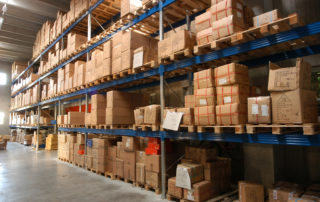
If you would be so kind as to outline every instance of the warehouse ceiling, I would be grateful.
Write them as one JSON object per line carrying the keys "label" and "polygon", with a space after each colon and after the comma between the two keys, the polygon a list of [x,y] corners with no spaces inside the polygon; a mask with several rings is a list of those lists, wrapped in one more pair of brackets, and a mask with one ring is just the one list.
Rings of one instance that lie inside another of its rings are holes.
{"label": "warehouse ceiling", "polygon": [[56,18],[56,14],[58,10],[67,11],[69,8],[70,0],[0,0],[0,12],[2,13],[3,4],[7,4],[7,10],[3,16],[3,22],[2,26],[0,30],[0,61],[5,61],[9,62],[16,61],[26,61],[30,59],[32,55],[32,49],[36,34],[46,20],[53,20]]}

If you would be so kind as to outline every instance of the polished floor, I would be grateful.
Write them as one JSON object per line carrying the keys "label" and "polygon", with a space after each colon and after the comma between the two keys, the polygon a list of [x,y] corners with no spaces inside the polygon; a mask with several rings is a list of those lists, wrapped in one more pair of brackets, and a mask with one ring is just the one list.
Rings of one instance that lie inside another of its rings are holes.
{"label": "polished floor", "polygon": [[115,180],[114,181],[87,171],[75,166],[57,160],[57,152],[41,151],[37,153],[30,148],[16,143],[8,143],[7,151],[0,150],[0,202],[18,201],[25,202],[56,202],[60,201],[77,202],[88,201],[92,202],[96,201],[129,202],[141,202],[162,201],[160,195],[157,195],[153,192],[144,190],[123,182]]}

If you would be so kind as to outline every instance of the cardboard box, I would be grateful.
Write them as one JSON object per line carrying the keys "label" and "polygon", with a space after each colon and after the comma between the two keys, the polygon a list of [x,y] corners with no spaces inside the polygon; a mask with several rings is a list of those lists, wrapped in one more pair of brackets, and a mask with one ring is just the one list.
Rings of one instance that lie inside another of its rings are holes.
{"label": "cardboard box", "polygon": [[248,123],[254,124],[258,124],[262,123],[269,124],[271,123],[271,97],[269,96],[265,96],[263,97],[254,97],[248,98]]}
{"label": "cardboard box", "polygon": [[194,95],[186,95],[185,98],[185,108],[194,108],[195,106],[195,100]]}
{"label": "cardboard box", "polygon": [[169,195],[174,197],[175,198],[179,199],[183,199],[183,189],[179,187],[176,186],[176,177],[173,177],[168,180],[168,193]]}
{"label": "cardboard box", "polygon": [[128,108],[106,108],[106,124],[134,124],[134,119],[133,110]]}
{"label": "cardboard box", "polygon": [[237,103],[235,104],[217,105],[216,108],[216,117],[217,125],[229,125],[246,124],[247,122],[247,104],[241,104]]}
{"label": "cardboard box", "polygon": [[271,92],[272,106],[272,119],[273,123],[282,123],[280,124],[294,123],[298,124],[305,123],[317,123],[317,99],[316,92],[308,90],[297,89],[297,90],[281,92]]}
{"label": "cardboard box", "polygon": [[244,20],[244,9],[243,2],[238,0],[224,0],[220,2],[212,5],[210,9],[211,15],[211,21],[214,22],[220,20],[224,18],[232,15],[240,22]]}
{"label": "cardboard box", "polygon": [[215,86],[214,71],[214,69],[210,69],[212,68],[205,70],[194,73],[194,89],[197,89],[210,88]]}
{"label": "cardboard box", "polygon": [[179,30],[171,36],[172,38],[172,53],[174,53],[187,49],[193,50],[194,47],[196,43],[195,40],[195,36],[192,32],[185,30]]}
{"label": "cardboard box", "polygon": [[231,104],[236,103],[243,103],[243,104],[247,103],[247,101],[249,94],[249,87],[248,85],[234,84],[236,85],[224,86],[220,86],[216,87],[217,99],[217,105]]}
{"label": "cardboard box", "polygon": [[[107,101],[107,108],[111,108],[115,107],[120,108],[134,108],[133,102],[132,99],[136,94],[123,92],[117,91],[110,91],[108,92],[107,93],[107,97],[106,95]],[[135,99],[137,99],[139,102],[139,98],[138,100],[136,96]]]}
{"label": "cardboard box", "polygon": [[117,157],[116,162],[116,168],[115,172],[116,170],[116,175],[123,178],[124,176],[124,161],[122,159],[118,159]]}
{"label": "cardboard box", "polygon": [[195,25],[196,31],[197,33],[204,30],[212,27],[212,21],[211,17],[212,18],[211,12],[210,10],[196,17],[195,18]]}
{"label": "cardboard box", "polygon": [[185,158],[189,160],[192,160],[192,162],[200,163],[204,165],[208,162],[215,161],[217,157],[218,153],[218,152],[217,148],[206,148],[194,147],[186,146],[185,149]]}
{"label": "cardboard box", "polygon": [[153,188],[160,188],[161,186],[161,178],[160,173],[149,171],[146,170],[146,184],[152,187]]}
{"label": "cardboard box", "polygon": [[115,146],[110,146],[109,145],[108,150],[107,154],[108,152],[107,159],[110,160],[116,160],[117,154],[116,156],[117,152],[117,147]]}
{"label": "cardboard box", "polygon": [[145,161],[146,171],[150,171],[158,173],[162,172],[161,171],[161,165],[160,160],[161,162],[161,156],[159,155],[146,155]]}
{"label": "cardboard box", "polygon": [[136,163],[136,182],[140,183],[141,184],[145,184],[146,180],[146,177],[145,164],[141,163]]}
{"label": "cardboard box", "polygon": [[136,125],[140,125],[144,124],[144,108],[138,108],[134,110],[134,114],[135,122]]}
{"label": "cardboard box", "polygon": [[142,8],[142,1],[140,0],[121,0],[121,17],[123,17],[129,14],[134,14],[136,10],[138,10],[141,6]]}
{"label": "cardboard box", "polygon": [[277,184],[272,189],[268,189],[269,201],[272,202],[283,202],[299,197],[303,194],[303,187],[297,184],[293,184],[285,182],[281,182]]}
{"label": "cardboard box", "polygon": [[201,202],[206,201],[212,198],[213,194],[213,186],[211,182],[207,181],[201,181],[203,182],[199,182],[192,185],[192,189],[184,189],[184,199],[191,200],[189,201]]}
{"label": "cardboard box", "polygon": [[103,59],[107,59],[112,57],[112,40],[109,40],[103,44]]}
{"label": "cardboard box", "polygon": [[269,65],[269,75],[268,90],[271,91],[283,91],[294,90],[299,88],[301,89],[305,89],[309,90],[311,87],[311,65],[305,61],[301,58],[297,58],[296,65],[297,66],[293,67],[282,68],[270,62]]}
{"label": "cardboard box", "polygon": [[230,64],[225,65],[215,68],[215,78],[216,86],[223,86],[235,84],[243,84],[248,85],[249,83],[248,67],[244,65],[234,63],[230,63]]}
{"label": "cardboard box", "polygon": [[85,113],[83,112],[68,112],[68,124],[79,125],[84,125],[85,123]]}
{"label": "cardboard box", "polygon": [[239,189],[239,201],[242,202],[264,202],[264,186],[260,184],[257,184],[249,182],[243,181],[239,181],[238,185]]}
{"label": "cardboard box", "polygon": [[271,11],[270,11],[254,17],[253,20],[254,27],[258,27],[263,25],[266,24],[271,23],[280,19],[281,17],[279,12],[278,9],[276,9]]}
{"label": "cardboard box", "polygon": [[168,37],[168,38],[163,39],[165,40],[160,40],[158,44],[158,57],[161,58],[169,57],[172,53],[173,52],[172,49],[173,38],[172,37]]}
{"label": "cardboard box", "polygon": [[202,126],[206,126],[215,125],[216,123],[216,118],[215,107],[213,104],[212,106],[196,107],[194,110],[194,116],[195,125]]}
{"label": "cardboard box", "polygon": [[124,161],[124,178],[133,181],[135,181],[136,176],[136,172],[135,167],[136,169],[135,154],[136,156],[135,152],[126,152],[125,150],[123,159]]}
{"label": "cardboard box", "polygon": [[154,62],[157,61],[158,57],[158,40],[153,38],[148,38],[149,42],[143,46],[140,47],[134,50],[133,63],[133,68],[141,67],[143,65],[150,62]]}
{"label": "cardboard box", "polygon": [[146,162],[146,155],[145,151],[136,151],[136,162],[139,163],[145,164]]}
{"label": "cardboard box", "polygon": [[179,187],[191,190],[194,183],[202,181],[204,178],[203,166],[200,164],[182,163],[184,164],[178,164],[176,172],[176,186]]}
{"label": "cardboard box", "polygon": [[182,112],[183,114],[183,115],[182,119],[181,124],[186,125],[193,125],[194,123],[194,109],[192,108],[179,108],[178,107],[177,112]]}
{"label": "cardboard box", "polygon": [[149,105],[144,108],[144,123],[147,124],[157,125],[160,124],[160,105]]}
{"label": "cardboard box", "polygon": [[139,149],[139,142],[137,138],[133,137],[126,136],[122,136],[122,144],[125,151],[127,151],[131,152],[135,151]]}
{"label": "cardboard box", "polygon": [[229,36],[237,32],[242,31],[246,29],[246,27],[244,24],[243,20],[240,20],[232,15],[212,23],[212,27],[209,28],[201,31],[197,33],[197,44],[200,45],[204,45],[209,43],[215,40],[219,39],[223,37]]}
{"label": "cardboard box", "polygon": [[195,102],[195,106],[197,107],[210,106],[214,106],[216,103],[216,93],[215,88],[204,88],[202,89],[198,89],[194,91]]}
{"label": "cardboard box", "polygon": [[85,138],[84,134],[78,133],[77,136],[77,142],[75,143],[80,144],[85,144]]}

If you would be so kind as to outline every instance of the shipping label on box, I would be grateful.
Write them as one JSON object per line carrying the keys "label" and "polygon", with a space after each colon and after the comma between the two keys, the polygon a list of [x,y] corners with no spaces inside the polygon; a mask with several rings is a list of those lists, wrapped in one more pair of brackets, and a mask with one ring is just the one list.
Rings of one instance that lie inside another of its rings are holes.
{"label": "shipping label on box", "polygon": [[267,96],[263,97],[254,97],[248,98],[248,123],[256,124],[260,123],[264,123],[267,124],[271,123],[271,97]]}

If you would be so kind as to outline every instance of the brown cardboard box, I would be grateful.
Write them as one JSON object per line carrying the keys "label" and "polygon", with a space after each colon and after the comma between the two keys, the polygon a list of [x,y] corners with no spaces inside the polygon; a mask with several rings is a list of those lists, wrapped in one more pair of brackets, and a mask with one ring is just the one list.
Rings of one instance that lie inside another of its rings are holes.
{"label": "brown cardboard box", "polygon": [[146,184],[151,186],[153,188],[160,188],[161,184],[161,182],[160,173],[149,171],[146,170]]}
{"label": "brown cardboard box", "polygon": [[63,120],[64,118],[64,124],[70,124],[69,120],[68,116],[69,118],[68,114],[62,116],[64,116]]}
{"label": "brown cardboard box", "polygon": [[106,108],[106,124],[134,124],[134,119],[133,110],[128,108]]}
{"label": "brown cardboard box", "polygon": [[173,44],[172,39],[173,39],[172,37],[168,37],[163,40],[159,41],[158,46],[158,57],[161,58],[167,57],[171,55],[172,53],[172,42]]}
{"label": "brown cardboard box", "polygon": [[194,91],[195,102],[195,106],[198,107],[208,106],[212,106],[216,104],[216,95],[215,88],[204,88],[202,89],[198,89]]}
{"label": "brown cardboard box", "polygon": [[91,114],[92,113],[85,113],[85,125],[91,125],[92,124],[91,119],[92,121]]}
{"label": "brown cardboard box", "polygon": [[146,153],[143,151],[136,151],[136,162],[139,163],[145,164],[146,160]]}
{"label": "brown cardboard box", "polygon": [[212,106],[196,107],[194,110],[194,116],[195,125],[202,126],[206,126],[215,125],[216,123],[216,118],[215,107],[214,105]]}
{"label": "brown cardboard box", "polygon": [[57,118],[57,124],[64,124],[64,116],[62,115],[58,115]]}
{"label": "brown cardboard box", "polygon": [[249,83],[248,67],[244,65],[234,63],[230,63],[230,64],[225,65],[215,68],[215,78],[216,86],[223,86],[235,84],[244,84],[248,85]]}
{"label": "brown cardboard box", "polygon": [[107,59],[112,57],[112,40],[109,40],[103,44],[103,59]]}
{"label": "brown cardboard box", "polygon": [[182,119],[181,124],[186,125],[193,125],[194,123],[194,109],[192,108],[179,108],[178,107],[177,112],[182,112],[183,114],[183,115]]}
{"label": "brown cardboard box", "polygon": [[122,159],[118,159],[117,157],[116,162],[116,175],[120,177],[124,177],[124,163]]}
{"label": "brown cardboard box", "polygon": [[115,107],[120,108],[132,108],[132,94],[124,92],[116,91],[110,91],[108,92],[107,93],[107,97],[106,95],[107,101],[107,108],[111,108]]}
{"label": "brown cardboard box", "polygon": [[254,17],[253,20],[254,27],[258,27],[263,25],[266,24],[276,21],[281,18],[278,9],[276,9],[271,11],[270,11]]}
{"label": "brown cardboard box", "polygon": [[245,30],[246,28],[243,21],[241,21],[237,18],[236,18],[232,15],[212,23],[212,27],[209,28],[201,31],[197,33],[197,44],[200,45],[204,45],[209,43],[217,39],[234,34],[234,33]]}
{"label": "brown cardboard box", "polygon": [[195,100],[194,95],[186,95],[185,98],[185,108],[194,108],[195,106]]}
{"label": "brown cardboard box", "polygon": [[191,200],[189,201],[201,202],[206,201],[212,198],[213,194],[213,186],[211,182],[207,181],[201,181],[203,182],[199,182],[192,185],[192,189],[188,190],[189,189],[184,189],[184,199]]}
{"label": "brown cardboard box", "polygon": [[151,124],[155,125],[160,124],[160,105],[149,105],[144,108],[145,113],[144,114],[144,123],[147,124]]}
{"label": "brown cardboard box", "polygon": [[201,164],[197,164],[185,163],[183,164],[178,164],[176,172],[176,186],[179,187],[191,190],[194,183],[202,181],[204,178],[204,172],[203,167]]}
{"label": "brown cardboard box", "polygon": [[134,110],[135,123],[136,125],[140,125],[144,124],[144,108],[138,108]]}
{"label": "brown cardboard box", "polygon": [[146,173],[145,168],[145,164],[141,163],[136,163],[136,182],[140,183],[141,184],[145,184],[145,178],[146,180],[145,171]]}
{"label": "brown cardboard box", "polygon": [[211,18],[212,18],[211,12],[210,10],[200,15],[195,18],[195,25],[196,31],[197,33],[206,29],[211,28],[212,24],[212,22]]}
{"label": "brown cardboard box", "polygon": [[145,161],[146,171],[150,171],[158,173],[160,173],[161,169],[161,162],[160,164],[161,156],[159,155],[146,155]]}
{"label": "brown cardboard box", "polygon": [[218,153],[217,148],[206,148],[194,147],[186,146],[185,149],[185,158],[194,162],[203,164],[203,165],[207,162],[208,162],[216,160]]}
{"label": "brown cardboard box", "polygon": [[175,198],[179,199],[183,199],[183,189],[179,187],[176,186],[176,177],[171,177],[173,178],[168,179],[168,193],[169,195],[174,197]]}
{"label": "brown cardboard box", "polygon": [[191,49],[192,50],[196,43],[195,40],[195,36],[192,32],[185,30],[179,30],[171,36],[172,38],[172,53],[173,53],[187,49]]}
{"label": "brown cardboard box", "polygon": [[239,201],[242,202],[264,202],[264,186],[260,184],[257,184],[244,181],[239,181],[238,185],[239,189]]}
{"label": "brown cardboard box", "polygon": [[238,0],[222,0],[222,1],[212,5],[210,9],[211,15],[211,21],[214,22],[220,20],[224,18],[232,15],[240,22],[244,20],[244,9],[243,2]]}
{"label": "brown cardboard box", "polygon": [[108,148],[108,152],[107,159],[110,160],[116,160],[117,147],[115,146],[109,146]]}
{"label": "brown cardboard box", "polygon": [[300,197],[303,193],[303,187],[297,184],[293,184],[285,182],[281,182],[277,184],[276,184],[274,188],[270,189],[268,189],[269,201],[272,202],[285,202],[296,197]]}
{"label": "brown cardboard box", "polygon": [[126,136],[122,136],[122,144],[125,151],[133,152],[139,149],[139,142],[137,138],[133,137]]}
{"label": "brown cardboard box", "polygon": [[308,90],[297,89],[297,90],[281,92],[271,92],[272,106],[272,119],[273,123],[294,123],[298,124],[305,123],[317,123],[317,103],[316,92]]}
{"label": "brown cardboard box", "polygon": [[287,201],[290,202],[316,202],[314,201],[319,202],[320,200],[320,193],[315,191],[307,191],[300,197],[291,197],[293,198]]}
{"label": "brown cardboard box", "polygon": [[269,65],[269,75],[268,90],[271,91],[281,91],[294,90],[299,88],[302,89],[307,89],[307,90],[311,88],[311,65],[305,61],[301,58],[297,58],[296,65],[297,66],[293,67],[282,68],[270,62]]}
{"label": "brown cardboard box", "polygon": [[127,0],[121,0],[121,17],[123,17],[129,14],[134,14],[136,10],[138,10],[141,6],[142,8],[142,3],[141,1]]}
{"label": "brown cardboard box", "polygon": [[254,97],[248,98],[248,123],[255,124],[263,123],[267,124],[271,123],[271,97],[269,96],[266,96],[262,97]]}
{"label": "brown cardboard box", "polygon": [[141,67],[143,65],[147,63],[157,61],[158,57],[158,40],[153,38],[148,38],[149,42],[138,48],[134,50],[133,63],[133,68]]}
{"label": "brown cardboard box", "polygon": [[136,154],[135,152],[129,152],[125,151],[124,154],[123,161],[124,159],[124,178],[133,181],[135,181],[136,175],[135,177],[136,173],[135,166],[136,168],[136,162],[135,158]]}
{"label": "brown cardboard box", "polygon": [[211,69],[204,70],[194,73],[194,89],[210,88],[215,86],[214,73],[214,69],[209,68]]}
{"label": "brown cardboard box", "polygon": [[229,125],[246,124],[247,122],[247,104],[241,104],[237,103],[235,104],[217,105],[216,108],[216,117],[217,125]]}
{"label": "brown cardboard box", "polygon": [[243,104],[247,103],[247,101],[249,94],[249,87],[248,85],[234,84],[235,85],[225,86],[220,86],[216,87],[217,95],[217,105],[231,104],[236,103],[243,103]]}
{"label": "brown cardboard box", "polygon": [[85,144],[85,138],[84,134],[78,133],[77,136],[77,144]]}
{"label": "brown cardboard box", "polygon": [[84,124],[85,118],[85,113],[83,112],[68,112],[68,124],[79,125],[84,125],[85,123]]}

